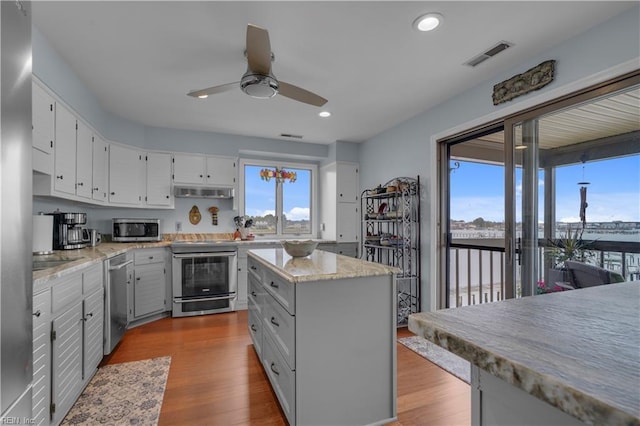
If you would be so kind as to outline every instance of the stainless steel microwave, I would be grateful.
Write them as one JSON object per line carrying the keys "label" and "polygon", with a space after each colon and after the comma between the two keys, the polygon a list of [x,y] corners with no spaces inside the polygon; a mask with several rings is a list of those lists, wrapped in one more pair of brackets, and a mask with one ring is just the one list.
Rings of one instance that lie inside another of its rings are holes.
{"label": "stainless steel microwave", "polygon": [[114,218],[112,221],[112,241],[117,242],[162,241],[162,236],[160,232],[160,219],[138,219]]}

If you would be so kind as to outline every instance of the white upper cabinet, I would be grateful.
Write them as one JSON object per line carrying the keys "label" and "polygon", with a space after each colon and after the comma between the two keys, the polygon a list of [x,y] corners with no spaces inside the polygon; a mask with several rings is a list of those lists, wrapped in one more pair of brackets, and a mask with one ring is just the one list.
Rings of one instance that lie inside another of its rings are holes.
{"label": "white upper cabinet", "polygon": [[109,148],[109,202],[116,204],[138,205],[142,204],[142,192],[146,181],[140,179],[144,172],[144,164],[142,153],[135,149],[115,144],[111,144]]}
{"label": "white upper cabinet", "polygon": [[236,182],[236,173],[237,175],[236,161],[235,157],[212,156],[179,154],[175,154],[173,162],[173,184],[178,185],[191,184],[212,186],[233,187]]}
{"label": "white upper cabinet", "polygon": [[80,121],[77,121],[76,166],[76,195],[85,198],[92,198],[92,168],[93,157],[92,153],[93,147],[93,133],[89,127]]}
{"label": "white upper cabinet", "polygon": [[61,104],[57,104],[56,107],[54,155],[54,189],[57,191],[75,195],[76,181],[76,118],[71,111]]}
{"label": "white upper cabinet", "polygon": [[320,189],[321,201],[320,205],[321,225],[321,238],[342,242],[357,242],[359,238],[359,178],[358,171],[359,165],[355,163],[334,162],[320,168]]}
{"label": "white upper cabinet", "polygon": [[92,200],[100,202],[105,202],[108,200],[107,195],[108,190],[107,185],[108,155],[108,149],[107,144],[103,138],[98,135],[94,135],[93,140],[93,147],[92,154],[93,158],[92,165]]}
{"label": "white upper cabinet", "polygon": [[204,184],[205,180],[205,176],[204,172],[205,166],[205,156],[199,155],[175,154],[173,160],[173,180],[174,184]]}
{"label": "white upper cabinet", "polygon": [[171,154],[167,153],[152,153],[150,152],[146,154],[146,204],[157,206],[169,206],[173,205],[173,200],[171,184]]}
{"label": "white upper cabinet", "polygon": [[359,185],[358,164],[352,163],[347,163],[337,162],[337,172],[336,176],[337,180],[337,198],[339,202],[357,202],[359,199]]}
{"label": "white upper cabinet", "polygon": [[47,154],[52,154],[53,149],[55,122],[55,100],[38,84],[32,83],[32,105],[33,147]]}
{"label": "white upper cabinet", "polygon": [[235,185],[237,169],[236,166],[236,159],[229,157],[206,157],[206,183],[210,185],[223,186],[227,186],[231,187]]}

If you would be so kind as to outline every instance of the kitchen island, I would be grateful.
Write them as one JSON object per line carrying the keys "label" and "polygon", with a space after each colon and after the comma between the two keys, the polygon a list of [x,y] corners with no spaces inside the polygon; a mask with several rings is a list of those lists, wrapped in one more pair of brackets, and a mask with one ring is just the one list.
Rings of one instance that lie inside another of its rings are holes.
{"label": "kitchen island", "polygon": [[316,249],[309,257],[292,258],[281,248],[251,250],[248,252],[249,278],[249,329],[255,349],[290,425],[300,424],[349,425],[383,424],[396,419],[396,302],[395,275],[398,269]]}
{"label": "kitchen island", "polygon": [[429,313],[419,313],[409,316],[409,330],[469,361],[472,368],[472,425],[564,424],[621,425],[640,425],[640,282],[606,285]]}

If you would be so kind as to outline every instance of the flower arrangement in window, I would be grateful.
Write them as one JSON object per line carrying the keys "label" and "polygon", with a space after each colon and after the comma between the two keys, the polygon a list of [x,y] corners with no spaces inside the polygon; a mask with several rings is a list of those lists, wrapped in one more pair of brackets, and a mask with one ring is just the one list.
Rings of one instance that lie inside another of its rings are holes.
{"label": "flower arrangement in window", "polygon": [[268,182],[270,179],[275,178],[278,182],[282,182],[288,180],[292,183],[296,181],[297,177],[296,172],[287,171],[283,169],[276,167],[275,169],[271,168],[265,168],[260,171],[260,175],[261,179]]}

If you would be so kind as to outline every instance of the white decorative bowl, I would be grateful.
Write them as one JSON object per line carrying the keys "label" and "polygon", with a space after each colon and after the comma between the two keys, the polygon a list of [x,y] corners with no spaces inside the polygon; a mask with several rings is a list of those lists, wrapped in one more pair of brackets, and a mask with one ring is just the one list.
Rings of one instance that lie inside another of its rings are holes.
{"label": "white decorative bowl", "polygon": [[310,255],[314,251],[318,244],[318,241],[306,240],[282,240],[281,244],[285,250],[290,256],[295,257],[305,257]]}

